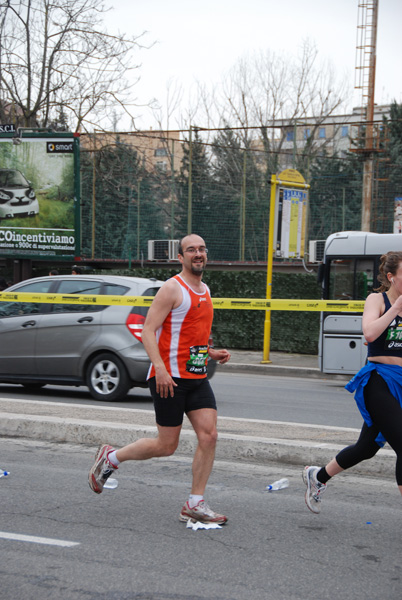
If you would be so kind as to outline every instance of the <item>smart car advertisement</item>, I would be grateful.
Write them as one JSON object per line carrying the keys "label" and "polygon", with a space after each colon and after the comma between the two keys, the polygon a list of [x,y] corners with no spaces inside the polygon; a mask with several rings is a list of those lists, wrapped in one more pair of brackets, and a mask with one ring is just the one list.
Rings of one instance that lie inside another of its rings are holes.
{"label": "smart car advertisement", "polygon": [[79,255],[79,226],[80,220],[79,205],[79,137],[69,133],[54,133],[40,134],[18,130],[12,134],[0,133],[0,256],[18,258],[64,258],[70,260]]}

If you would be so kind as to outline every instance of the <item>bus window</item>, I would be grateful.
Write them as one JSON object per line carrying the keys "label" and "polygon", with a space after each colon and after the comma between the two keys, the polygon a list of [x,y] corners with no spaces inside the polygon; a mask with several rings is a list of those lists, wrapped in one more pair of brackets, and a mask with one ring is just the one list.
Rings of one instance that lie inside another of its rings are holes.
{"label": "bus window", "polygon": [[365,300],[369,294],[373,291],[374,269],[374,259],[356,259],[356,274],[355,281],[356,285],[353,299],[358,300]]}
{"label": "bus window", "polygon": [[327,299],[336,300],[347,300],[353,298],[355,263],[355,259],[339,259],[331,261],[330,266],[329,294]]}
{"label": "bus window", "polygon": [[330,262],[328,299],[336,300],[365,300],[368,294],[373,291],[374,263],[374,259],[369,258],[358,259],[354,258],[335,259]]}

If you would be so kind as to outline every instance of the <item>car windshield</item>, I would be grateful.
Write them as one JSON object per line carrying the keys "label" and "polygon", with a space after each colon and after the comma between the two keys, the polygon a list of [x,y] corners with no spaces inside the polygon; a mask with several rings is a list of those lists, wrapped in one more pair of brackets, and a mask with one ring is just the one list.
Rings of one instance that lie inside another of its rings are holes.
{"label": "car windshield", "polygon": [[23,174],[16,170],[0,170],[0,186],[5,187],[28,187],[29,185]]}

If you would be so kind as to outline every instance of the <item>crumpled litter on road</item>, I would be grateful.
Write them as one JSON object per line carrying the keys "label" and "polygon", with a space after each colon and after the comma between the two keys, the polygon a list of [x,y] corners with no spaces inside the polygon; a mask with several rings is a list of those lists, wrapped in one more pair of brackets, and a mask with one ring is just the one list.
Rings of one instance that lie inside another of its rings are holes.
{"label": "crumpled litter on road", "polygon": [[187,522],[186,527],[186,528],[190,528],[195,531],[199,529],[220,529],[223,527],[222,526],[216,523],[203,523],[190,518]]}

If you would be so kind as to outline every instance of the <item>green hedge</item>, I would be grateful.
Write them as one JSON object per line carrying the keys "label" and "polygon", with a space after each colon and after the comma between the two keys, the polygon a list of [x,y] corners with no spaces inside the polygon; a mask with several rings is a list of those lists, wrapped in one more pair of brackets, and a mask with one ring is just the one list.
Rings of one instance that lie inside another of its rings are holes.
{"label": "green hedge", "polygon": [[[307,354],[318,354],[319,323],[319,313],[298,311],[271,311],[271,350]],[[263,350],[263,343],[265,312],[258,310],[241,310],[215,309],[213,330],[215,345],[235,349]],[[266,273],[258,271],[207,271],[204,275],[204,281],[209,285],[213,297],[238,298],[266,298]],[[316,274],[295,274],[273,273],[272,298],[313,299],[320,298],[320,288],[317,282]],[[116,274],[155,278],[164,280],[177,273],[180,269],[160,269],[145,268],[141,269],[112,271]]]}

